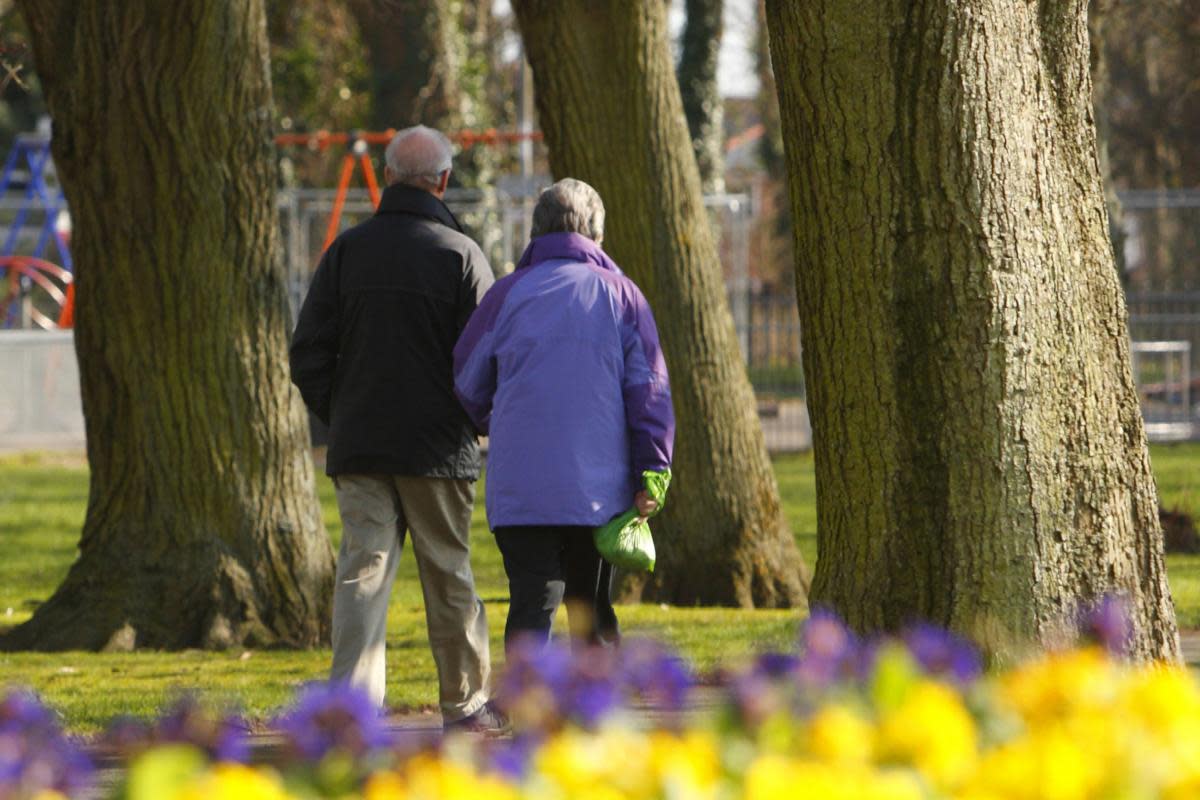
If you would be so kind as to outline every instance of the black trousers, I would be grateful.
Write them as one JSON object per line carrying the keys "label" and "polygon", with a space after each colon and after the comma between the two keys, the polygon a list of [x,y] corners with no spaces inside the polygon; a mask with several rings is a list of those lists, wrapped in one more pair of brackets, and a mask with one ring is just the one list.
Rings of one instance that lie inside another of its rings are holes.
{"label": "black trousers", "polygon": [[619,641],[619,626],[611,600],[612,566],[602,560],[593,542],[592,528],[577,526],[501,526],[494,531],[509,582],[510,606],[505,629],[506,652],[518,638],[533,637],[543,643],[548,642],[555,613],[560,603],[566,601],[569,626],[573,641],[615,646]]}

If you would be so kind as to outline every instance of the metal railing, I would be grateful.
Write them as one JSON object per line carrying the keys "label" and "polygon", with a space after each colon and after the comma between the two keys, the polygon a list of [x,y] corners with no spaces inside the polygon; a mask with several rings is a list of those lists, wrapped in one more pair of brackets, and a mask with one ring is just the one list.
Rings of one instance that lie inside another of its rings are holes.
{"label": "metal railing", "polygon": [[[1152,441],[1200,440],[1200,292],[1132,292],[1127,295],[1134,375],[1137,383],[1148,436]],[[749,297],[750,321],[742,337],[748,344],[743,351],[749,375],[757,393],[769,448],[775,451],[791,449],[804,435],[780,421],[771,421],[777,410],[790,402],[803,402],[804,381],[801,363],[801,335],[795,298],[791,294],[773,293]],[[794,418],[794,425],[808,426],[806,419]]]}

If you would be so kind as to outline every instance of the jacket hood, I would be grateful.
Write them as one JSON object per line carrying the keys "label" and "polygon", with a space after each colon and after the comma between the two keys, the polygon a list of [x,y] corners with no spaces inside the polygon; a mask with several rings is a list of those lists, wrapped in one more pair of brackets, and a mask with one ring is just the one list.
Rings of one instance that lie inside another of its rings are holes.
{"label": "jacket hood", "polygon": [[553,232],[534,238],[529,244],[517,265],[517,270],[546,261],[556,259],[569,259],[579,263],[591,263],[620,275],[622,271],[595,241],[579,233]]}

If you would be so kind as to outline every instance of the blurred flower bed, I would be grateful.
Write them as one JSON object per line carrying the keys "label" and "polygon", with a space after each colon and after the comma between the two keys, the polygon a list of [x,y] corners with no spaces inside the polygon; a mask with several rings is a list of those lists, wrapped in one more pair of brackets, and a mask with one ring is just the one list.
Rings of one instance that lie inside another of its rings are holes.
{"label": "blurred flower bed", "polygon": [[[50,712],[29,695],[12,691],[0,701],[0,799],[112,796],[134,800],[221,800],[225,798],[450,798],[567,800],[793,798],[831,800],[1020,800],[1200,798],[1200,686],[1181,666],[1129,666],[1120,659],[1128,629],[1113,603],[1096,608],[1084,625],[1092,641],[997,673],[983,673],[977,652],[966,642],[935,628],[916,627],[896,638],[860,640],[832,616],[816,613],[804,624],[795,653],[765,655],[727,675],[705,695],[717,705],[688,711],[692,680],[681,661],[651,642],[629,642],[618,651],[519,650],[496,688],[516,733],[503,738],[438,737],[388,729],[362,695],[316,683],[300,692],[292,707],[269,726],[277,735],[270,766],[246,764],[252,752],[245,722],[219,717],[186,698],[154,722],[117,721],[101,739],[85,747],[63,735]],[[87,752],[116,753],[130,765],[117,786],[101,787]]]}

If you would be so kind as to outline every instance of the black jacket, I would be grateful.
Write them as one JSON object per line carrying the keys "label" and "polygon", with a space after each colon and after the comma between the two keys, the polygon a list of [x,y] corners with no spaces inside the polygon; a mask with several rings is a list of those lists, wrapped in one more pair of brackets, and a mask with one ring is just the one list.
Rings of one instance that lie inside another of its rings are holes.
{"label": "black jacket", "polygon": [[452,351],[463,326],[494,279],[483,252],[462,230],[446,206],[431,193],[395,184],[385,190],[376,216],[339,235],[322,257],[301,310],[290,352],[292,378],[312,412],[330,426],[327,474],[374,473],[466,479],[478,478],[480,461],[475,431],[453,392]]}

